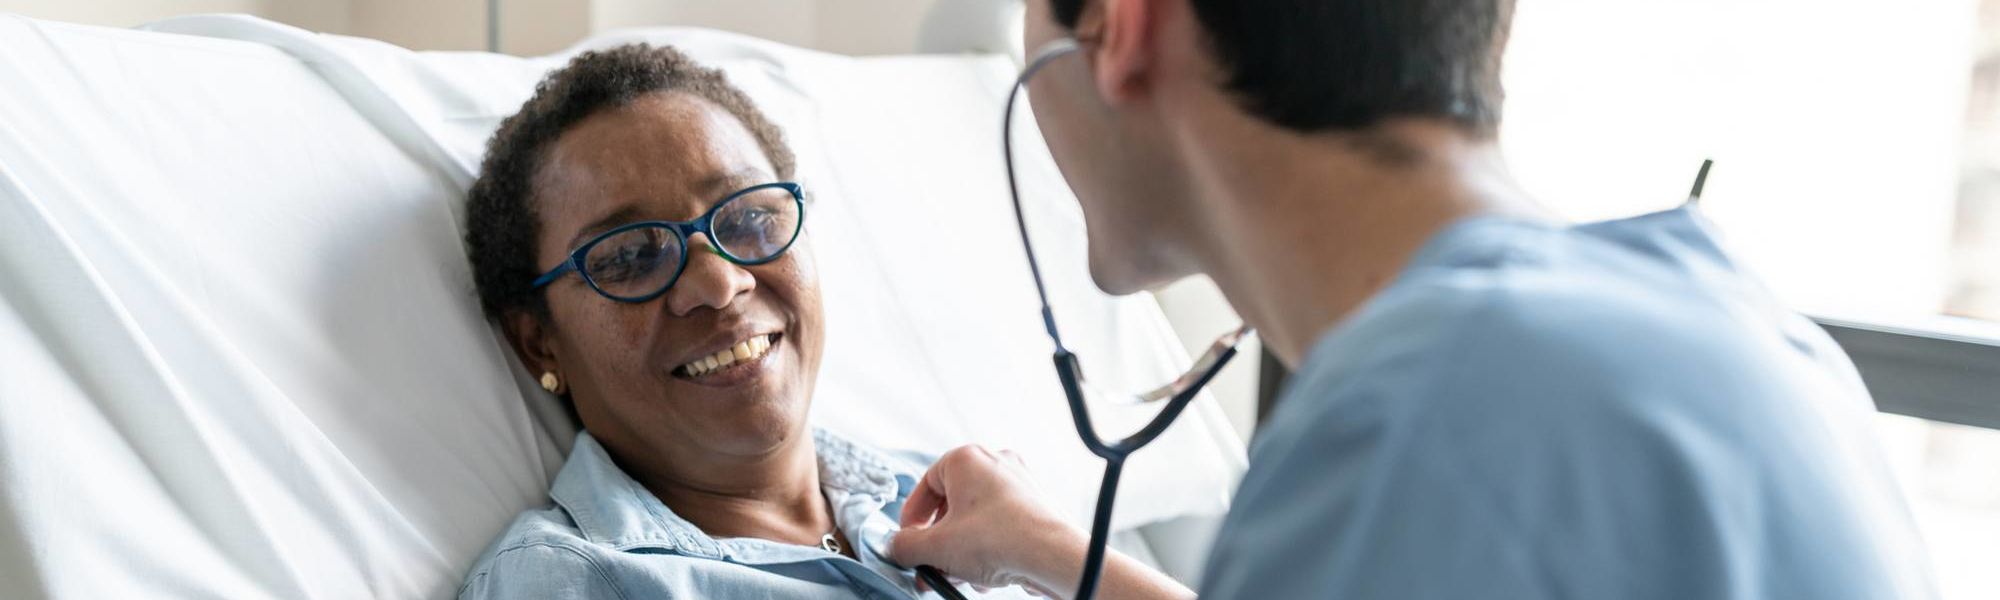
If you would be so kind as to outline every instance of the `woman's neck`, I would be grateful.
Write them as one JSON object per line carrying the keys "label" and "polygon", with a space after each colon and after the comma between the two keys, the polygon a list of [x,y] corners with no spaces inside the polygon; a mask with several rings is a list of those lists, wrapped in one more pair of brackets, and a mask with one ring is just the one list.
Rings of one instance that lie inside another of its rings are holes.
{"label": "woman's neck", "polygon": [[679,516],[716,538],[757,538],[802,545],[817,545],[823,535],[836,530],[829,504],[821,490],[815,444],[810,436],[805,436],[776,451],[759,457],[730,457],[680,458],[657,456],[657,460],[618,461],[637,480]]}

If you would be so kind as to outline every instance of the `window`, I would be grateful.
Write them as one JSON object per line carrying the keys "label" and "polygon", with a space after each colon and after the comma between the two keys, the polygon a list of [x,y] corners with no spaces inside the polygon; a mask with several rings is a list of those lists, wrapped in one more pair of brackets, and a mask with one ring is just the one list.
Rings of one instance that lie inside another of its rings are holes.
{"label": "window", "polygon": [[1880,428],[1892,462],[1931,550],[1932,558],[1945,598],[1993,598],[2000,589],[2000,571],[1994,570],[1996,540],[2000,540],[2000,431],[1883,414]]}
{"label": "window", "polygon": [[1509,94],[1503,143],[1525,188],[1573,219],[1594,220],[1658,210],[1681,203],[1702,158],[1716,159],[1703,204],[1733,250],[1787,302],[1818,318],[1854,358],[1884,414],[1879,429],[1930,547],[1946,598],[2000,598],[2000,430],[2000,277],[2000,0],[1682,0],[1550,0],[1520,4],[1505,73]]}
{"label": "window", "polygon": [[1968,217],[1983,211],[1960,209],[1968,102],[1973,88],[1976,0],[1891,3],[1878,0],[1694,0],[1666,3],[1641,0],[1554,0],[1521,4],[1505,73],[1509,94],[1503,142],[1524,186],[1572,218],[1594,220],[1667,208],[1682,201],[1702,158],[1717,160],[1704,204],[1735,250],[1789,302],[1813,314],[1866,318],[1943,314],[1969,283],[1953,277],[1975,269],[1953,254],[1995,227]]}
{"label": "window", "polygon": [[2000,0],[1982,0],[1970,61],[1971,87],[1966,111],[1961,176],[1953,246],[1954,278],[1951,294],[1947,300],[1946,313],[2000,321]]}

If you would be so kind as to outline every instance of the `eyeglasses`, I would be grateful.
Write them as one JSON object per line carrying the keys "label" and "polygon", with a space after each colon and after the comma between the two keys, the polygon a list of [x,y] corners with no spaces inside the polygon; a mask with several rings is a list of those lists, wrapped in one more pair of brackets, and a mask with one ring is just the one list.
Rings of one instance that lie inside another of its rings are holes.
{"label": "eyeglasses", "polygon": [[783,182],[753,186],[736,192],[719,201],[700,217],[688,222],[648,221],[626,224],[596,236],[573,250],[563,263],[536,278],[531,287],[540,289],[575,270],[593,290],[611,300],[629,303],[647,302],[663,294],[676,282],[686,265],[690,238],[698,233],[707,237],[712,251],[735,264],[748,266],[768,263],[782,256],[796,240],[802,230],[804,211],[803,188],[797,183]]}

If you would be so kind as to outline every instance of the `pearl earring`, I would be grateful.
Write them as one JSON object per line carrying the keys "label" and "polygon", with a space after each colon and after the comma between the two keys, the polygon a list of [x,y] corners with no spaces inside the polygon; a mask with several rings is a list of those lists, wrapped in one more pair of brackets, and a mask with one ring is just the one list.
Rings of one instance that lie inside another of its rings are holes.
{"label": "pearl earring", "polygon": [[541,386],[547,391],[551,393],[556,393],[560,388],[560,381],[556,375],[552,372],[545,372],[540,379]]}

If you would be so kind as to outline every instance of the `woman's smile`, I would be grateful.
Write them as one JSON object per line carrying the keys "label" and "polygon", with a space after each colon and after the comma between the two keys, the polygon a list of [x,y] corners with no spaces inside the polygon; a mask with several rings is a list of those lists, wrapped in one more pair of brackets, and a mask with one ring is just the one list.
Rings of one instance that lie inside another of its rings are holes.
{"label": "woman's smile", "polygon": [[710,387],[729,387],[756,380],[772,367],[783,341],[783,332],[751,335],[673,369],[673,375],[679,379]]}

